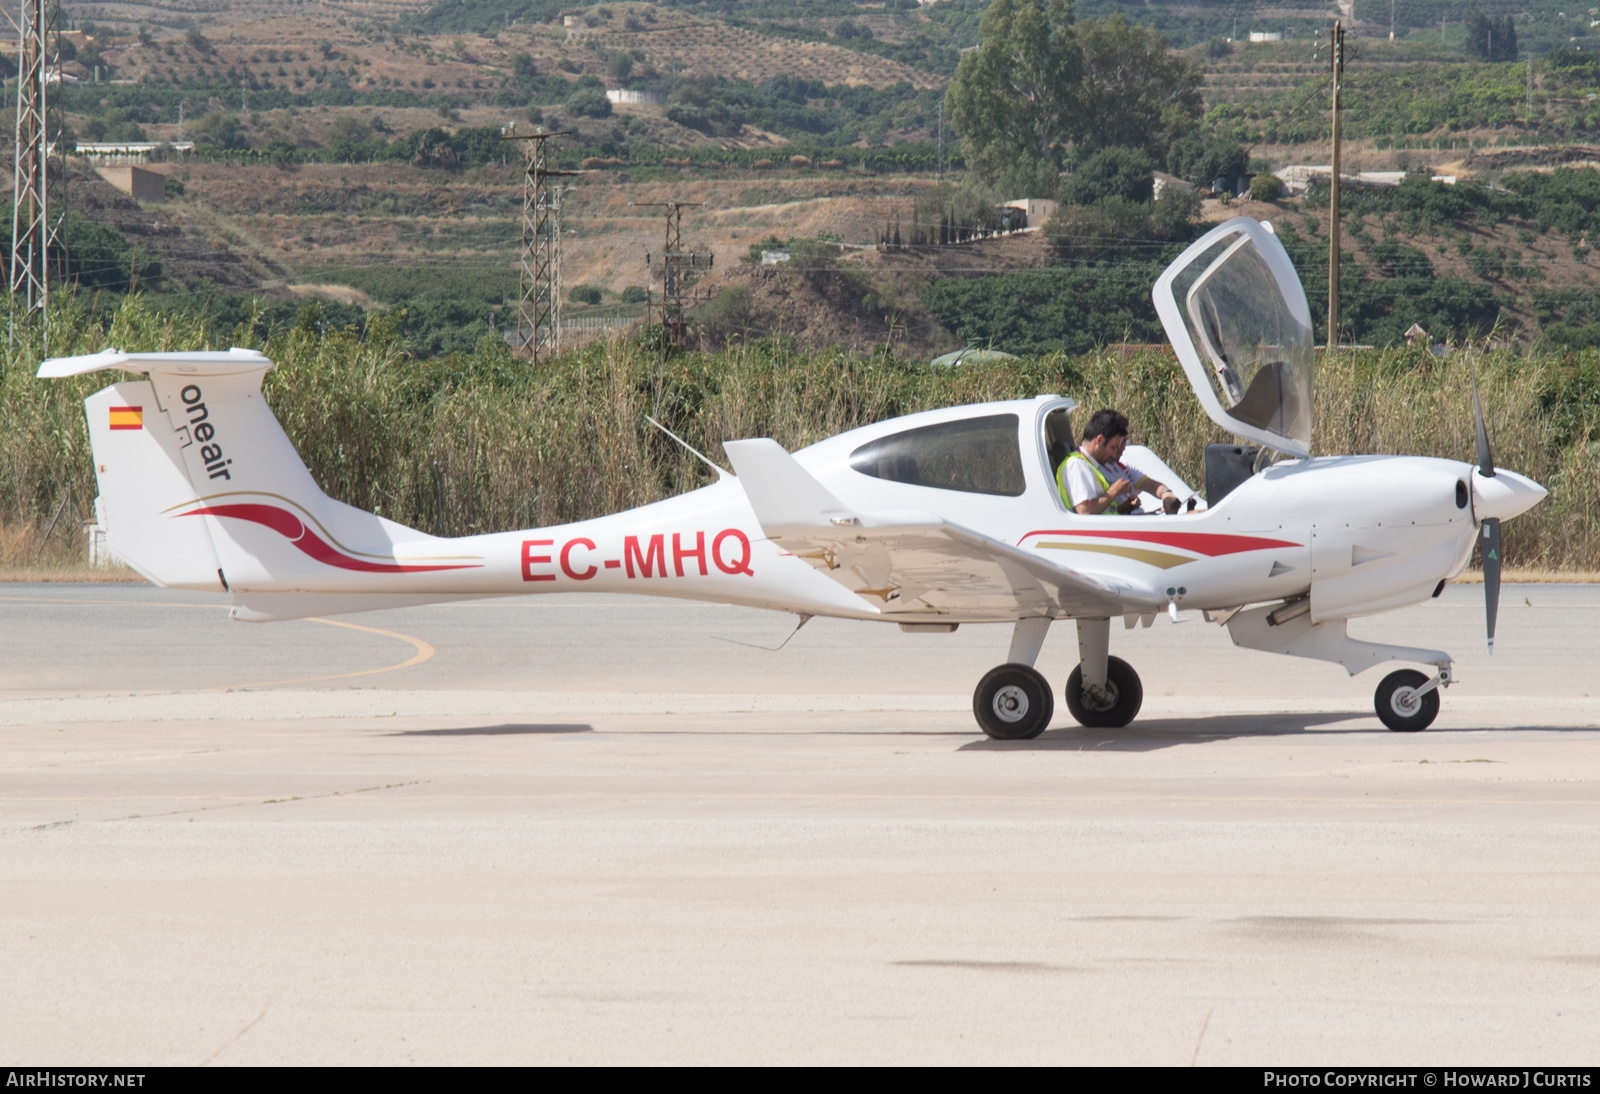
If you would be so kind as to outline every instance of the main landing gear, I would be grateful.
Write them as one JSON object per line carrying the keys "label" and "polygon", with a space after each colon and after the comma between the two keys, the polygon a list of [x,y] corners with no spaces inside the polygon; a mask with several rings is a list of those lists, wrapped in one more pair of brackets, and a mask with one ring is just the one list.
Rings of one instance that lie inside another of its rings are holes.
{"label": "main landing gear", "polygon": [[[996,740],[1021,740],[1037,738],[1048,726],[1054,713],[1054,701],[1047,680],[1033,667],[1051,620],[1036,618],[1017,621],[1007,663],[992,670],[981,679],[974,695],[974,715],[986,734]],[[1064,691],[1068,710],[1082,726],[1117,729],[1130,723],[1142,706],[1142,686],[1135,670],[1123,660],[1108,655],[1109,619],[1081,619],[1077,621],[1081,661],[1070,676]]]}

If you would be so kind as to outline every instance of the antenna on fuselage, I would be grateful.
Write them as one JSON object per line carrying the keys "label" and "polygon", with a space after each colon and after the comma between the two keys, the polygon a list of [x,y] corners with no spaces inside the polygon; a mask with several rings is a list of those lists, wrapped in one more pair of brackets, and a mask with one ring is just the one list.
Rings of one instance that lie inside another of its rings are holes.
{"label": "antenna on fuselage", "polygon": [[704,454],[692,446],[653,417],[646,415],[646,420],[659,429],[678,444],[698,458],[717,473],[719,481],[725,478],[736,477],[733,473],[717,465]]}

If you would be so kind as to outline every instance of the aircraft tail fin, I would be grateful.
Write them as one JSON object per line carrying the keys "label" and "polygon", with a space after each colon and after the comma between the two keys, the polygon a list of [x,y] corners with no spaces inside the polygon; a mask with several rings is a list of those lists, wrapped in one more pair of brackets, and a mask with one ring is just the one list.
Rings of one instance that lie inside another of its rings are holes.
{"label": "aircraft tail fin", "polygon": [[427,536],[327,497],[317,485],[265,401],[260,384],[273,362],[255,351],[235,348],[224,352],[128,354],[117,351],[46,361],[37,374],[48,379],[110,369],[147,373],[147,379],[113,384],[85,400],[108,548],[150,580],[166,587],[242,591],[345,589],[362,581],[354,575],[407,572],[419,568],[396,563],[393,549],[396,539],[429,540]]}

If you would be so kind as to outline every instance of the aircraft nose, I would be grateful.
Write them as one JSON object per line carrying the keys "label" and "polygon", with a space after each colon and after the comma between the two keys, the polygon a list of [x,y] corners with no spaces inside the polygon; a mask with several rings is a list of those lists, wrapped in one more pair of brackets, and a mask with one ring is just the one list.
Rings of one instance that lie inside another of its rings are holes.
{"label": "aircraft nose", "polygon": [[1488,518],[1509,519],[1528,511],[1547,495],[1547,491],[1538,483],[1527,477],[1508,470],[1500,470],[1492,477],[1485,477],[1475,469],[1471,474],[1473,497],[1473,512],[1476,520],[1481,521]]}

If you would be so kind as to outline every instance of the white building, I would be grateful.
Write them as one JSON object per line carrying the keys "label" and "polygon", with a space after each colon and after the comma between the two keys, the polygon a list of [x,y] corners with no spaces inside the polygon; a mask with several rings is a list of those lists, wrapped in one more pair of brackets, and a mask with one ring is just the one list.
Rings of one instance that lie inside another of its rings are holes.
{"label": "white building", "polygon": [[663,92],[650,90],[608,89],[605,93],[608,100],[614,104],[643,105],[659,105],[665,101],[665,96]]}
{"label": "white building", "polygon": [[[80,142],[76,146],[75,155],[86,158],[93,166],[121,166],[148,163],[151,152],[162,146],[160,142]],[[170,142],[170,149],[181,156],[193,151],[194,142],[190,141]]]}

